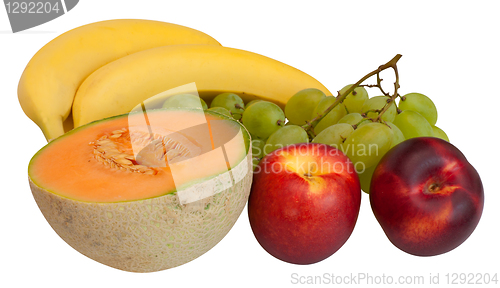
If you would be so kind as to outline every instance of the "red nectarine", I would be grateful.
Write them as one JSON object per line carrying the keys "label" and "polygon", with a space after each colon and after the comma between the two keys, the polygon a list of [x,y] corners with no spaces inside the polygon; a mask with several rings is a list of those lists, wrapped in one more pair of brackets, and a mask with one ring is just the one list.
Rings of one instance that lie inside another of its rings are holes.
{"label": "red nectarine", "polygon": [[337,251],[347,241],[353,230],[360,210],[361,193],[359,181],[352,162],[339,150],[330,146],[322,144],[311,143],[290,145],[274,151],[263,158],[255,170],[253,183],[248,204],[248,210],[251,227],[256,238],[262,247],[273,256],[286,262],[298,264],[311,264],[325,259]]}
{"label": "red nectarine", "polygon": [[394,147],[384,156],[375,169],[370,186],[370,201],[373,212],[388,238],[395,246],[408,253],[421,256],[430,256],[445,253],[457,247],[469,237],[477,225],[482,213],[484,200],[483,187],[478,173],[457,148],[448,142],[437,138],[429,137],[421,137],[407,140]]}

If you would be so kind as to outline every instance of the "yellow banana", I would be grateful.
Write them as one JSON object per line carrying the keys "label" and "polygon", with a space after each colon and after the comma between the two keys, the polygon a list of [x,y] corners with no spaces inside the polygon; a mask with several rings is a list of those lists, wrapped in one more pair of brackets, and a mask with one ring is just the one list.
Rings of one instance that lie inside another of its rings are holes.
{"label": "yellow banana", "polygon": [[[65,132],[63,123],[70,114],[76,91],[85,78],[100,67],[123,56],[154,47],[177,44],[205,44],[221,46],[218,42],[209,36],[199,31],[179,25],[149,20],[120,19],[93,23],[73,29],[59,36],[40,49],[29,62],[21,77],[18,88],[18,98],[25,113],[30,118],[41,128],[48,141],[61,135]],[[68,130],[72,128],[70,123]]]}
{"label": "yellow banana", "polygon": [[264,56],[250,52],[227,47],[200,45],[174,45],[154,48],[135,53],[112,62],[95,71],[83,82],[77,92],[73,106],[73,118],[75,127],[100,119],[129,112],[136,106],[150,97],[170,89],[183,85],[194,82],[201,97],[207,100],[222,92],[232,92],[238,94],[247,100],[257,97],[275,102],[284,106],[288,99],[300,90],[307,88],[317,88],[330,95],[326,87],[309,75],[299,70],[280,62]]}

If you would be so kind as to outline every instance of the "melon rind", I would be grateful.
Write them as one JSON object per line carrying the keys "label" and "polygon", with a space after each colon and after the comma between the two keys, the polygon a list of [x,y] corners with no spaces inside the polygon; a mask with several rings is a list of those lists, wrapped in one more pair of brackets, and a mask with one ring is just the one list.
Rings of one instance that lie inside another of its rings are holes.
{"label": "melon rind", "polygon": [[[215,246],[232,228],[247,203],[253,176],[251,148],[251,140],[246,148],[247,155],[241,162],[230,170],[234,178],[241,180],[231,187],[209,197],[187,204],[180,204],[177,193],[170,193],[162,196],[141,200],[111,203],[89,202],[74,200],[44,189],[28,176],[31,191],[40,210],[54,231],[69,245],[84,255],[100,263],[122,270],[132,272],[153,272],[173,268],[194,260]],[[123,114],[92,122],[68,132],[51,142],[57,141],[91,125],[127,115]],[[226,177],[225,173],[196,184],[201,190],[213,190],[214,181],[221,177]],[[248,136],[249,134],[243,125],[239,125]],[[43,149],[43,147],[32,159],[29,165]],[[235,120],[221,114],[222,118]],[[215,112],[205,111],[205,113],[220,114]]]}
{"label": "melon rind", "polygon": [[251,152],[242,160],[248,162],[248,173],[232,187],[210,197],[185,205],[181,205],[176,194],[170,194],[145,200],[114,203],[101,203],[81,202],[60,196],[45,190],[29,179],[30,186],[34,197],[43,215],[57,234],[73,248],[90,258],[106,265],[122,270],[134,272],[152,272],[172,268],[188,262],[200,256],[212,248],[229,232],[241,213],[248,199],[252,181],[252,171]]}

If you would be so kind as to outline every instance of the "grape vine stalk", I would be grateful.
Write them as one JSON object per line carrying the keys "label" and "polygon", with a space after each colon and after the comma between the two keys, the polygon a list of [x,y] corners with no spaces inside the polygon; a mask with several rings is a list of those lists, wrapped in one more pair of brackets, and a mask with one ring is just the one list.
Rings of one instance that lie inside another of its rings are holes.
{"label": "grape vine stalk", "polygon": [[[375,122],[380,122],[387,125],[381,118],[384,113],[388,110],[390,106],[396,99],[399,95],[397,90],[400,88],[399,81],[399,75],[397,65],[397,63],[402,56],[401,54],[398,54],[389,61],[367,74],[341,94],[339,91],[336,100],[333,104],[326,109],[323,113],[308,121],[301,127],[306,130],[306,131],[310,137],[314,138],[315,136],[313,124],[318,122],[322,119],[332,110],[348,96],[355,88],[364,86],[365,87],[372,88],[376,87],[379,88],[383,95],[389,97],[383,108],[369,112],[377,112],[378,116],[374,119],[366,118],[366,114],[362,114],[365,118],[358,123],[354,125],[354,129],[362,122],[367,120]],[[379,76],[381,72],[392,67],[395,74],[394,91],[392,95],[383,89],[381,83],[383,79]],[[377,78],[377,84],[361,84],[375,74]]]}

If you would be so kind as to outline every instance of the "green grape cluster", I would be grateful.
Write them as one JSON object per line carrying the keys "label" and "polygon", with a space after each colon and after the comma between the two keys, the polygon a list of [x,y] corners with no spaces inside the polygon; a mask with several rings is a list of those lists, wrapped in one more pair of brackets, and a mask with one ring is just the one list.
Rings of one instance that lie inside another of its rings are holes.
{"label": "green grape cluster", "polygon": [[[432,100],[423,94],[417,93],[407,94],[394,100],[388,95],[369,97],[367,90],[363,87],[358,87],[342,99],[332,96],[327,96],[321,91],[317,89],[305,89],[294,94],[285,105],[284,111],[274,103],[259,99],[249,101],[243,111],[241,120],[252,136],[252,149],[254,166],[266,155],[278,149],[291,144],[304,143],[320,143],[332,146],[338,149],[348,156],[357,170],[362,190],[369,193],[371,179],[375,168],[381,159],[391,148],[408,139],[415,137],[437,137],[449,141],[448,137],[444,131],[436,126],[437,118],[437,110]],[[245,106],[242,102],[226,95],[217,106],[225,110],[216,111],[223,114],[232,113],[231,109],[236,103],[238,109]],[[344,94],[352,85],[347,85],[339,91],[340,95]]]}
{"label": "green grape cluster", "polygon": [[[407,139],[415,137],[437,137],[449,141],[448,137],[444,131],[435,125],[437,120],[437,110],[432,100],[423,94],[417,93],[405,94],[400,101],[393,101],[389,96],[382,96],[368,97],[367,91],[362,87],[357,87],[354,93],[348,94],[342,103],[346,112],[342,113],[340,108],[335,107],[332,112],[337,111],[331,116],[327,115],[320,120],[314,128],[315,136],[312,142],[327,144],[340,149],[351,159],[357,169],[362,190],[368,193],[372,174],[379,161],[388,150]],[[335,101],[327,97],[321,100],[317,110],[323,111]],[[352,86],[347,84],[340,92],[340,96]],[[373,123],[384,109],[385,110],[377,123]]]}
{"label": "green grape cluster", "polygon": [[[229,116],[242,122],[252,136],[252,157],[255,166],[266,155],[287,145],[301,143],[320,143],[336,147],[349,157],[357,169],[362,189],[368,193],[373,171],[384,154],[394,146],[412,137],[436,137],[449,141],[448,137],[444,131],[435,125],[437,121],[437,110],[431,99],[421,93],[410,93],[403,96],[398,103],[387,96],[379,96],[369,97],[367,90],[363,87],[357,87],[341,101],[333,96],[327,96],[320,90],[314,88],[301,90],[291,97],[283,109],[275,103],[260,99],[252,100],[245,104],[241,97],[233,93],[221,93],[212,100],[209,110],[203,98],[190,94],[180,94],[169,97],[163,104],[163,108],[184,107],[205,109]],[[346,92],[352,85],[347,85],[339,91],[340,95]],[[331,108],[336,102],[336,107]]]}

